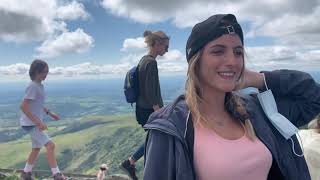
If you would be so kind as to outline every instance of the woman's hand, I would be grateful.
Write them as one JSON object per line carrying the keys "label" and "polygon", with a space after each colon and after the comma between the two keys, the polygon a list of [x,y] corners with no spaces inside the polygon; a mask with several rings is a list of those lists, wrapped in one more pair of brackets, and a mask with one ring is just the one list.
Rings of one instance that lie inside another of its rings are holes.
{"label": "woman's hand", "polygon": [[257,72],[246,69],[245,69],[242,76],[243,76],[238,82],[235,88],[235,90],[238,90],[243,89],[249,87],[254,87],[260,89],[262,89],[264,86],[264,74],[262,73]]}

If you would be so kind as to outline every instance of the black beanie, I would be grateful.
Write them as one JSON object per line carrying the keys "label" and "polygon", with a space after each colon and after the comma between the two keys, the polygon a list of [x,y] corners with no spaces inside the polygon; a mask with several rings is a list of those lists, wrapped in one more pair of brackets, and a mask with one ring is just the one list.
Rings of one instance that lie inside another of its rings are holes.
{"label": "black beanie", "polygon": [[195,54],[208,43],[213,40],[225,34],[231,34],[235,33],[238,34],[241,40],[241,41],[243,45],[243,33],[241,27],[238,23],[236,17],[232,14],[217,14],[210,17],[206,20],[197,24],[193,27],[192,31],[188,39],[186,46],[186,57],[188,62],[194,54]]}

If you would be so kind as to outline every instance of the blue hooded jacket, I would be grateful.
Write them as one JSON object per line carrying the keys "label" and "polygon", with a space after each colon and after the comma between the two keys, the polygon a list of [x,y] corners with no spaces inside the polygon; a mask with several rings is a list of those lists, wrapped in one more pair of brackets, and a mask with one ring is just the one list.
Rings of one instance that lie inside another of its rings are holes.
{"label": "blue hooded jacket", "polygon": [[[144,180],[196,180],[196,173],[193,166],[193,147],[194,139],[192,117],[185,101],[184,96],[181,96],[171,104],[152,114],[149,118],[148,122],[144,127],[148,132],[145,149],[145,159]],[[279,112],[290,120],[295,126],[299,127],[306,124],[313,119],[316,115],[320,113],[320,85],[308,74],[300,71],[284,70],[276,70],[278,71],[265,72],[266,82],[268,86],[274,94]],[[240,95],[243,99],[252,124],[257,136],[264,145],[268,148],[272,155],[273,159],[273,163],[268,175],[268,180],[310,180],[310,174],[304,157],[298,157],[293,153],[290,141],[288,141],[278,132],[265,115],[255,94],[249,95]],[[295,145],[295,149],[298,154],[302,153],[299,143],[295,135],[293,139]]]}

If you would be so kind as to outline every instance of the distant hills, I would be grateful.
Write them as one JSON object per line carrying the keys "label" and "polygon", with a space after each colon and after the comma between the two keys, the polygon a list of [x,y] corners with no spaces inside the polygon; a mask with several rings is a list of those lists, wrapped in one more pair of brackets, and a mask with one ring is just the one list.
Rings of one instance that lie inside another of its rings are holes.
{"label": "distant hills", "polygon": [[[126,113],[131,113],[134,109],[125,100],[123,89],[123,79],[109,79],[107,80],[98,80],[50,81],[44,82],[47,97],[46,104],[49,109],[59,114],[64,122],[77,120],[86,115],[110,115]],[[6,127],[19,126],[18,121],[20,114],[19,104],[20,104],[24,94],[24,90],[29,82],[9,83],[0,83],[0,86],[6,88],[0,88],[0,127]],[[178,77],[172,78],[164,77],[161,84],[162,95],[165,103],[169,103],[180,94],[184,91],[184,77]]]}
{"label": "distant hills", "polygon": [[[135,120],[132,115],[116,115],[114,116],[88,116],[61,130],[64,127],[59,126],[55,127],[54,125],[49,126],[49,133],[55,136],[51,139],[56,143],[57,148],[57,157],[60,169],[72,173],[76,173],[95,174],[102,163],[107,163],[109,166],[109,174],[119,174],[123,173],[118,167],[121,161],[122,161],[129,157],[143,142],[145,138],[145,132],[137,125]],[[25,161],[31,148],[31,143],[28,136],[24,136],[23,138],[18,140],[0,144],[0,168],[24,168]],[[44,152],[46,151],[42,148],[42,152],[34,169],[44,170],[49,169]],[[138,162],[137,167],[138,171],[141,177],[142,169],[143,159]]]}

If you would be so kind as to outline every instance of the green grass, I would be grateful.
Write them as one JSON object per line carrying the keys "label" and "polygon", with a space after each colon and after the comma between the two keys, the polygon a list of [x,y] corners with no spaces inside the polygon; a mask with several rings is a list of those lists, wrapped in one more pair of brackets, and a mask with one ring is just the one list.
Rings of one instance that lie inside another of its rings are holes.
{"label": "green grass", "polygon": [[[15,175],[10,175],[11,176],[5,177],[5,178],[2,178],[2,180],[20,180],[19,175],[18,174],[15,174]],[[1,179],[1,178],[0,178]]]}
{"label": "green grass", "polygon": [[[50,128],[49,134],[56,133],[56,135],[52,139],[56,146],[56,155],[60,169],[68,172],[77,173],[95,174],[101,163],[107,163],[109,167],[109,174],[113,174],[122,173],[118,167],[121,161],[125,160],[127,158],[142,144],[145,138],[145,134],[141,127],[137,124],[134,117],[130,114],[126,115],[102,116],[86,116],[76,123],[86,123],[90,121],[99,121],[105,124],[98,124],[82,130],[71,133],[64,133],[59,136],[59,128],[57,127]],[[28,137],[25,137],[19,140],[0,144],[0,168],[23,168],[27,157],[31,149],[31,143]],[[43,148],[34,169],[45,170],[49,169],[46,159],[45,148]],[[143,159],[136,165],[140,176],[142,175]]]}

